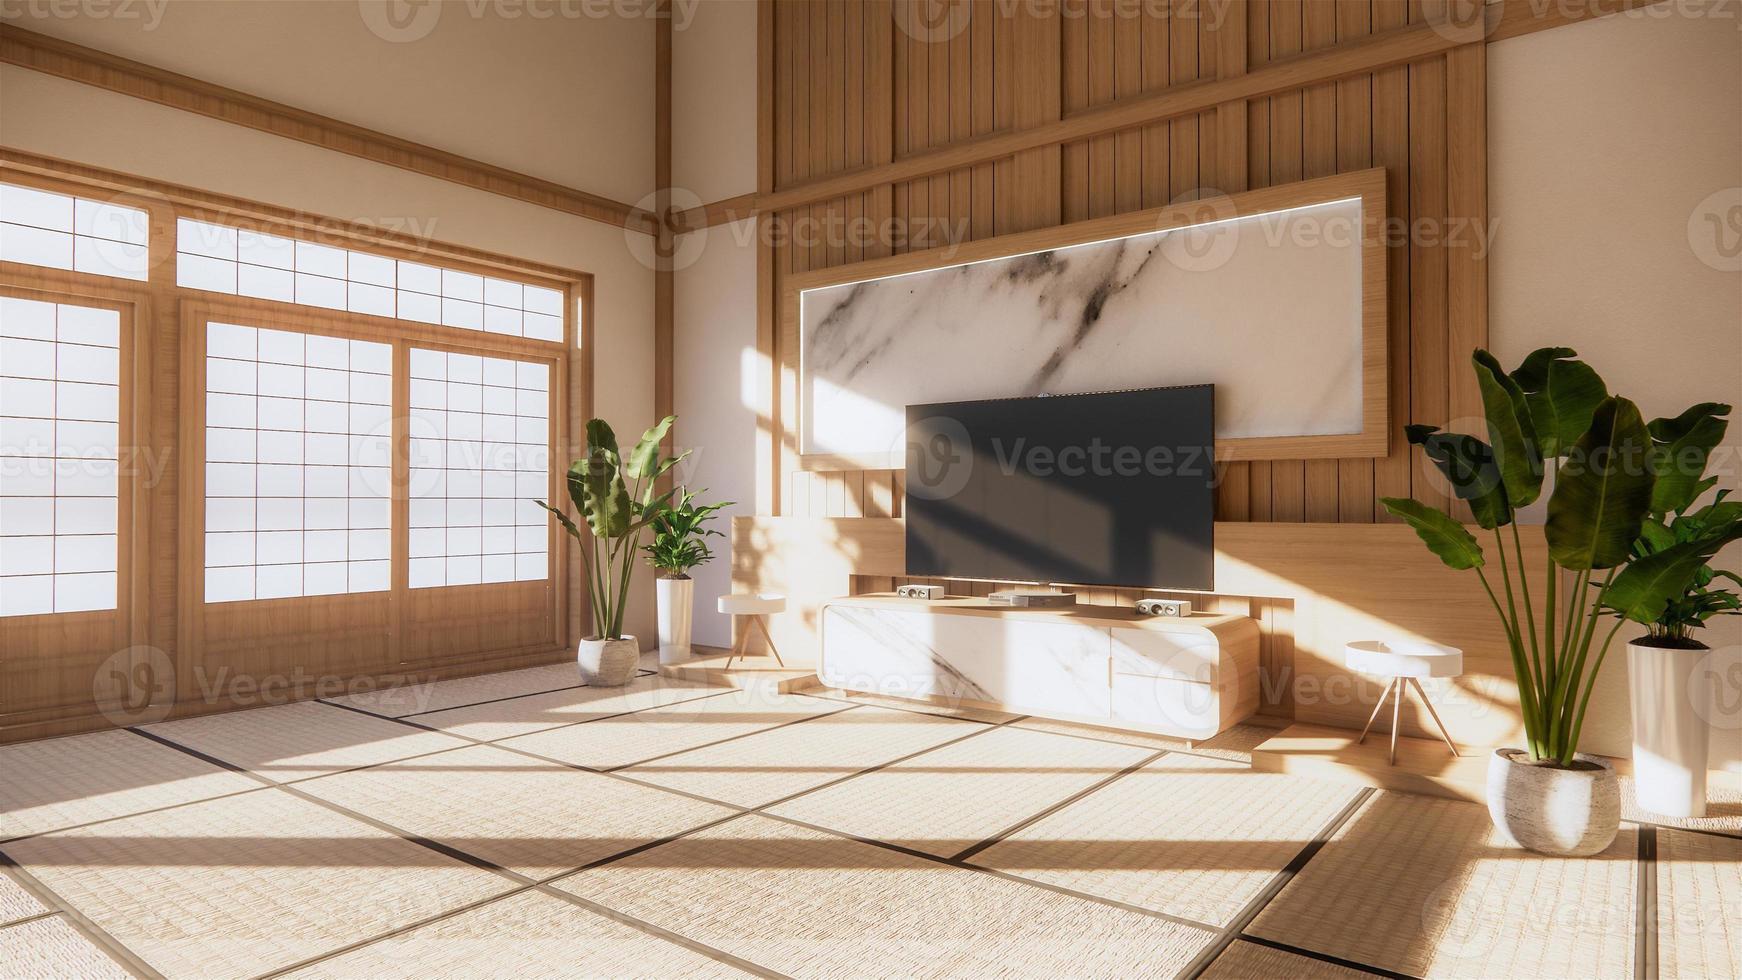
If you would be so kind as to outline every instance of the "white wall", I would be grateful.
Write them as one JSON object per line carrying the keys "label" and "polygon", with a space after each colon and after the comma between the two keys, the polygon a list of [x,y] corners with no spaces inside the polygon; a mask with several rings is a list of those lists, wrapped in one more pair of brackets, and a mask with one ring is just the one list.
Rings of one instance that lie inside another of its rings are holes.
{"label": "white wall", "polygon": [[757,4],[748,0],[702,0],[688,20],[673,20],[673,187],[694,194],[697,203],[710,203],[756,190],[756,79]]}
{"label": "white wall", "polygon": [[125,4],[44,3],[39,0],[0,0],[4,22],[632,204],[654,189],[654,19],[638,15],[635,1],[606,4],[556,3],[545,0],[454,0],[436,3],[406,3],[402,0],[140,0]]}
{"label": "white wall", "polygon": [[[678,445],[694,452],[681,478],[693,488],[707,488],[706,501],[729,500],[737,502],[715,520],[714,527],[729,535],[731,516],[755,514],[755,454],[758,359],[756,348],[756,253],[753,221],[748,220],[703,231],[686,242],[686,248],[700,246],[693,263],[675,274],[674,379]],[[730,592],[730,551],[727,539],[709,539],[717,558],[696,570],[694,642],[729,647],[731,639],[729,618],[716,612],[714,597]]]}
{"label": "white wall", "polygon": [[[1710,468],[1726,486],[1742,488],[1742,253],[1742,229],[1732,225],[1721,240],[1707,217],[1742,219],[1742,35],[1733,13],[1720,19],[1709,6],[1668,4],[1496,43],[1489,47],[1490,214],[1497,227],[1490,264],[1491,340],[1498,359],[1509,367],[1540,346],[1572,346],[1605,377],[1612,391],[1634,399],[1648,418],[1676,414],[1700,400],[1736,405],[1729,434]],[[1704,640],[1715,649],[1720,677],[1742,677],[1742,617],[1730,617],[1707,631]],[[1742,772],[1742,711],[1733,707],[1713,731],[1714,764]],[[1720,555],[1719,567],[1742,568],[1742,545]],[[1617,649],[1603,672],[1625,672],[1624,654]],[[1626,703],[1593,704],[1592,710],[1627,712]],[[1732,682],[1724,696],[1732,706],[1742,692]]]}

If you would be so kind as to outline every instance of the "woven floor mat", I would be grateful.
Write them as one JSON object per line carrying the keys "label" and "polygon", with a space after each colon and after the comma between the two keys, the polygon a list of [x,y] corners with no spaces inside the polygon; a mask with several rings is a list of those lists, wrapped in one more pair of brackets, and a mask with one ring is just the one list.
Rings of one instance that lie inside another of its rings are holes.
{"label": "woven floor mat", "polygon": [[771,969],[793,976],[1027,976],[1044,978],[1173,974],[1214,937],[1211,933],[1004,879],[748,815],[701,833],[559,881],[559,887]]}
{"label": "woven floor mat", "polygon": [[0,926],[49,911],[48,907],[5,873],[0,872]]}
{"label": "woven floor mat", "polygon": [[1202,975],[1203,980],[1309,980],[1355,980],[1372,977],[1376,974],[1349,969],[1336,964],[1246,941],[1236,941],[1215,960]]}
{"label": "woven floor mat", "polygon": [[742,972],[685,947],[615,921],[548,894],[523,892],[324,961],[289,974],[299,978],[344,978],[348,980],[378,980],[383,977],[410,976],[486,980],[490,978],[628,977],[669,978],[746,976]]}
{"label": "woven floor mat", "polygon": [[1637,832],[1625,825],[1608,851],[1590,859],[1557,859],[1537,855],[1503,842],[1483,806],[1384,791],[1371,798],[1258,916],[1248,933],[1345,959],[1422,977],[1632,977],[1634,968]]}
{"label": "woven floor mat", "polygon": [[1742,977],[1742,842],[1701,834],[1659,830],[1657,845],[1657,901],[1660,975],[1665,978],[1690,977]]}
{"label": "woven floor mat", "polygon": [[61,917],[55,916],[0,929],[0,976],[22,980],[41,978],[116,978],[123,980],[132,977],[130,973]]}
{"label": "woven floor mat", "polygon": [[639,676],[623,687],[587,687],[543,693],[510,700],[419,715],[412,721],[466,738],[492,741],[580,722],[592,722],[615,715],[718,694],[732,689],[652,675]]}
{"label": "woven floor mat", "polygon": [[436,681],[419,680],[413,677],[397,679],[377,689],[327,699],[376,713],[397,717],[578,686],[582,681],[573,663],[567,661],[557,664]]}
{"label": "woven floor mat", "polygon": [[256,782],[126,731],[108,731],[0,746],[0,839],[32,834],[227,794],[259,786]]}
{"label": "woven floor mat", "polygon": [[466,743],[439,733],[423,732],[398,723],[311,701],[212,715],[148,726],[146,730],[183,746],[243,768],[271,780],[285,782],[462,746]]}
{"label": "woven floor mat", "polygon": [[667,792],[485,746],[473,747],[304,782],[297,788],[417,836],[430,838],[534,878],[544,878],[731,814],[732,810]]}
{"label": "woven floor mat", "polygon": [[1031,717],[1012,723],[1012,727],[1104,740],[1156,749],[1165,749],[1183,751],[1241,762],[1249,762],[1252,748],[1276,734],[1276,729],[1253,725],[1237,725],[1209,739],[1195,741],[1152,733],[1115,729],[1043,718]]}
{"label": "woven floor mat", "polygon": [[829,688],[808,689],[805,694],[826,698],[941,715],[996,724],[1019,716],[1015,714],[963,705],[940,704],[928,701]]}
{"label": "woven floor mat", "polygon": [[247,976],[282,967],[512,888],[512,882],[279,791],[271,790],[209,801],[13,842],[4,849],[23,869],[139,957],[166,975],[210,977]]}
{"label": "woven floor mat", "polygon": [[761,731],[782,724],[841,710],[843,705],[812,698],[743,691],[732,692],[655,707],[625,715],[504,740],[499,744],[577,765],[601,769],[614,768]]}
{"label": "woven floor mat", "polygon": [[742,806],[755,807],[968,734],[989,732],[985,725],[942,717],[864,706],[782,727],[635,766],[623,771],[634,778]]}
{"label": "woven floor mat", "polygon": [[1350,786],[1285,775],[1255,772],[1236,763],[1170,753],[1076,801],[970,858],[974,863],[1219,927],[1231,921],[1356,793]]}
{"label": "woven floor mat", "polygon": [[1147,757],[1148,749],[1001,727],[779,805],[772,812],[854,835],[887,841],[946,857],[988,838]]}
{"label": "woven floor mat", "polygon": [[1624,820],[1685,829],[1710,831],[1742,838],[1742,790],[1730,784],[1733,780],[1721,782],[1713,779],[1708,786],[1706,815],[1698,818],[1670,816],[1643,809],[1637,804],[1635,783],[1631,776],[1621,776],[1620,781],[1622,796],[1622,815]]}

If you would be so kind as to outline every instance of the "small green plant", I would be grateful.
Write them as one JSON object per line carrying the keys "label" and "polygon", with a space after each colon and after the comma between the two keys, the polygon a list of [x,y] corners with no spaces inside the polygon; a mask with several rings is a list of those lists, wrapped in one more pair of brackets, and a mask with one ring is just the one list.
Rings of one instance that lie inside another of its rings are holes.
{"label": "small green plant", "polygon": [[1718,482],[1703,475],[1711,451],[1721,443],[1727,430],[1730,405],[1703,402],[1674,419],[1656,419],[1648,426],[1660,464],[1650,510],[1625,566],[1604,597],[1605,608],[1616,617],[1641,623],[1649,630],[1645,645],[1670,648],[1704,649],[1692,633],[1716,616],[1742,614],[1742,598],[1725,588],[1711,588],[1716,579],[1724,578],[1742,585],[1742,579],[1734,571],[1713,569],[1708,561],[1727,543],[1742,538],[1742,502],[1725,501],[1731,490],[1719,490],[1711,504],[1693,510],[1694,503]]}
{"label": "small green plant", "polygon": [[689,570],[711,560],[714,556],[705,539],[724,536],[720,531],[703,526],[720,511],[734,502],[728,501],[697,506],[694,502],[695,494],[684,488],[675,495],[675,502],[669,501],[653,516],[653,540],[643,548],[649,564],[664,573],[667,578],[687,579]]}
{"label": "small green plant", "polygon": [[676,419],[669,415],[643,435],[626,460],[622,458],[613,429],[600,418],[586,424],[586,454],[571,463],[566,480],[569,496],[588,529],[585,535],[569,516],[541,500],[536,502],[553,515],[581,547],[589,592],[595,639],[621,639],[624,614],[642,531],[653,522],[670,500],[673,491],[656,494],[657,481],[689,454],[662,459],[660,445]]}

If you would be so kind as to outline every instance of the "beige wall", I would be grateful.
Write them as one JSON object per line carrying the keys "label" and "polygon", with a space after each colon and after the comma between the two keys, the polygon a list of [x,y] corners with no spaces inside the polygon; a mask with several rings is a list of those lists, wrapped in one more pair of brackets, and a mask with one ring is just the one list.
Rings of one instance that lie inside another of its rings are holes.
{"label": "beige wall", "polygon": [[694,203],[710,203],[756,190],[756,93],[757,4],[749,0],[701,0],[690,18],[673,20],[673,185],[696,196]]}
{"label": "beige wall", "polygon": [[156,0],[107,5],[0,0],[4,22],[633,204],[654,189],[654,22],[649,16],[587,16],[598,8],[634,14],[638,4],[560,4],[543,0],[456,0],[429,4],[387,0]]}
{"label": "beige wall", "polygon": [[[1489,48],[1490,213],[1497,226],[1490,268],[1491,344],[1502,363],[1512,365],[1538,346],[1572,346],[1604,376],[1613,391],[1636,400],[1648,418],[1675,414],[1700,400],[1742,405],[1742,253],[1742,229],[1730,227],[1727,240],[1714,239],[1706,215],[1742,215],[1742,25],[1699,5],[1664,5],[1492,44]],[[1724,695],[1732,706],[1713,733],[1714,762],[1742,772],[1742,691],[1732,686]],[[1727,677],[1742,676],[1742,617],[1731,617],[1706,632]],[[1713,462],[1725,486],[1742,487],[1742,414],[1734,414],[1727,442]],[[1624,655],[1617,650],[1604,670],[1625,679]],[[1742,545],[1722,554],[1721,564],[1742,569]],[[1591,709],[1626,713],[1624,699]]]}

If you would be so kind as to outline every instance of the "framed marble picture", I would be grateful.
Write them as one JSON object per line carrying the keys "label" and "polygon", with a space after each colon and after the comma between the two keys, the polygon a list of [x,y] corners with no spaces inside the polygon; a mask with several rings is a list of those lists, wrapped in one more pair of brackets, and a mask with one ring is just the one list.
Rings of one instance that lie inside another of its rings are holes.
{"label": "framed marble picture", "polygon": [[782,289],[782,362],[796,354],[796,403],[785,419],[789,432],[795,419],[800,469],[899,469],[903,464],[907,404],[1214,383],[1217,460],[1383,457],[1387,446],[1385,170],[1374,169],[915,252],[789,276]]}

